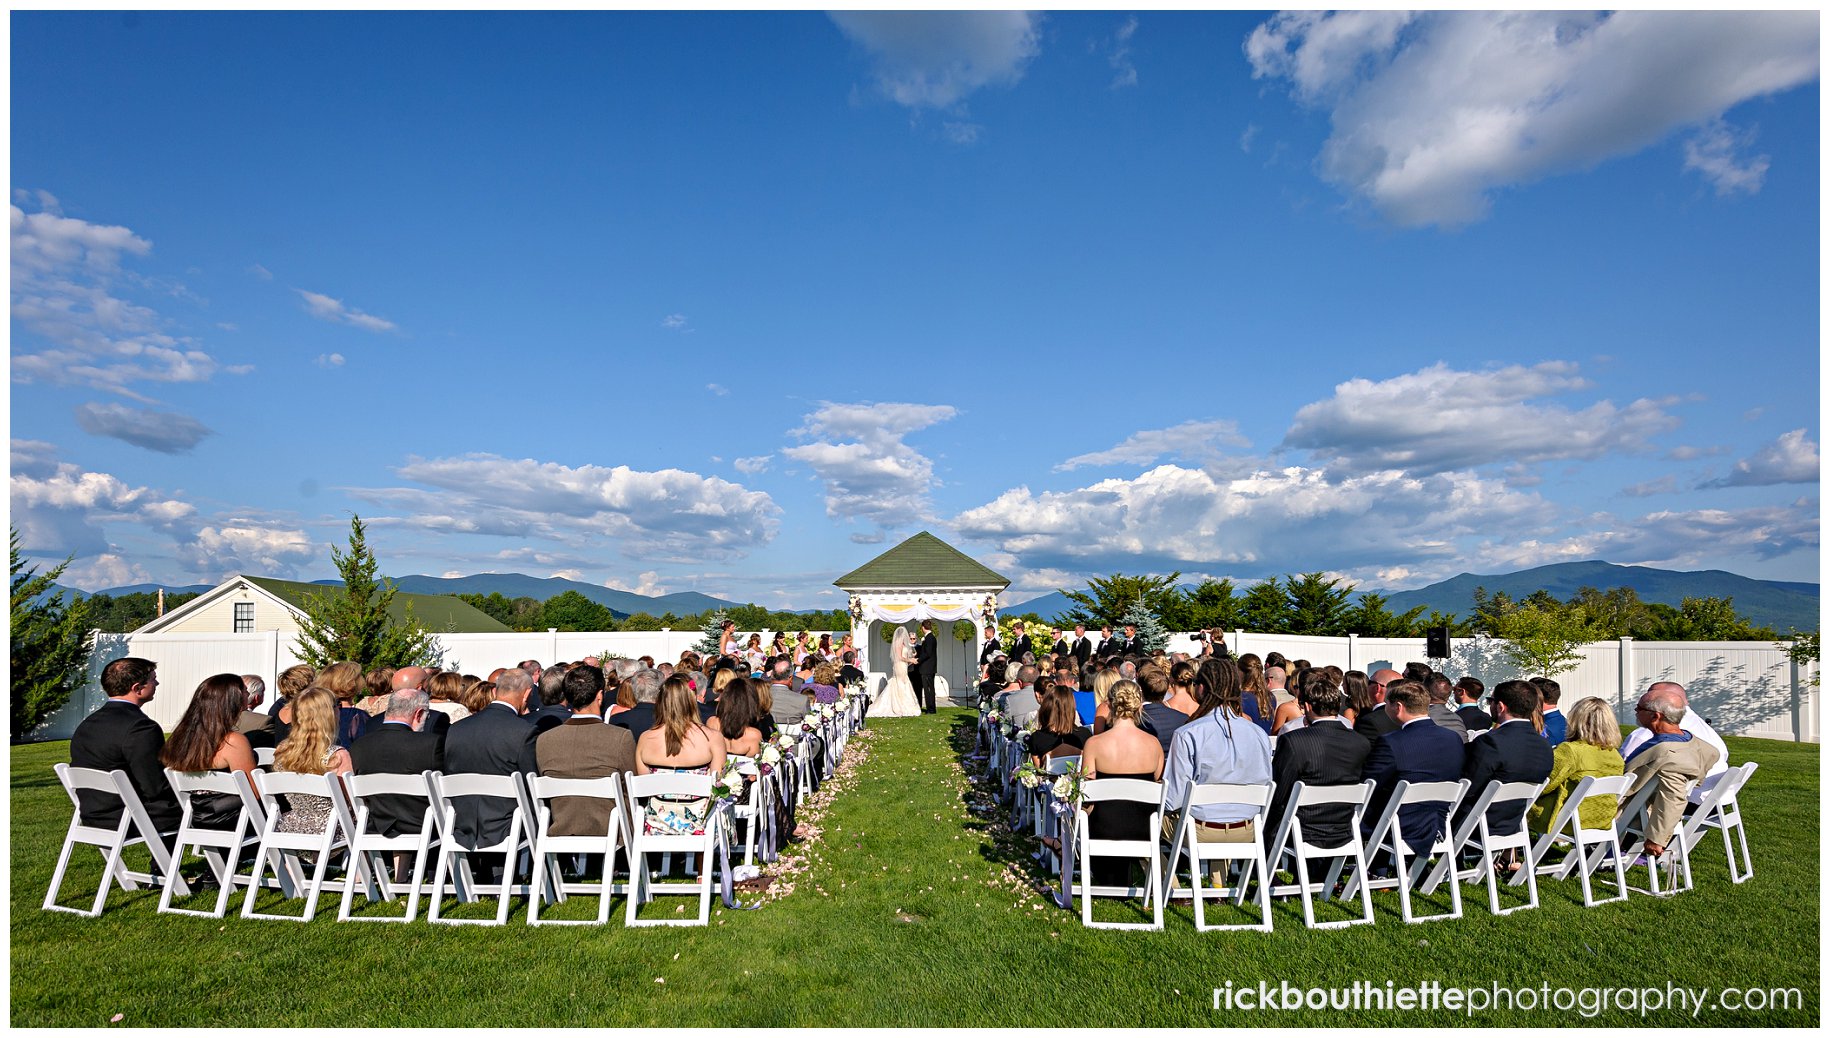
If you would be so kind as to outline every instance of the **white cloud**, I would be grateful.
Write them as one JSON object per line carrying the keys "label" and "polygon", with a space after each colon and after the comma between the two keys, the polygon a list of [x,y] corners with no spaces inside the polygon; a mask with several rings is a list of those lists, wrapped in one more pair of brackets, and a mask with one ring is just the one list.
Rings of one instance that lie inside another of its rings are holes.
{"label": "white cloud", "polygon": [[640,573],[635,582],[625,582],[612,577],[604,582],[606,587],[649,597],[660,597],[669,593],[669,589],[660,583],[660,573],[651,570]]}
{"label": "white cloud", "polygon": [[108,588],[155,582],[145,568],[114,553],[103,553],[96,556],[72,563],[60,579],[58,583],[92,592]]}
{"label": "white cloud", "polygon": [[1011,85],[1020,80],[1028,63],[1039,53],[1038,15],[1026,12],[966,11],[842,11],[828,14],[843,33],[870,53],[877,90],[897,103],[914,110],[949,108],[980,88],[994,84]]}
{"label": "white cloud", "polygon": [[78,423],[84,430],[94,435],[114,438],[156,452],[175,454],[188,452],[213,431],[189,415],[135,408],[120,404],[102,404],[89,402],[74,409]]}
{"label": "white cloud", "polygon": [[723,385],[718,383],[708,383],[705,388],[710,392],[718,396],[725,396],[729,395],[729,389]]}
{"label": "white cloud", "polygon": [[460,457],[410,460],[395,470],[403,479],[428,487],[350,488],[352,495],[409,512],[404,516],[375,518],[381,525],[404,525],[426,530],[551,540],[576,550],[611,539],[630,557],[663,561],[695,561],[736,558],[772,541],[778,528],[780,510],[768,495],[721,479],[677,469],[638,471],[626,467],[579,466],[470,453]]}
{"label": "white cloud", "polygon": [[660,324],[662,328],[670,330],[683,330],[688,328],[689,320],[684,314],[674,313],[668,315],[661,320]]}
{"label": "white cloud", "polygon": [[732,463],[734,468],[747,475],[753,475],[768,469],[772,455],[762,455],[750,457],[742,457],[734,459]]}
{"label": "white cloud", "polygon": [[1480,545],[1478,565],[1498,569],[1531,567],[1557,562],[1600,558],[1626,565],[1692,566],[1727,553],[1745,552],[1759,558],[1776,558],[1798,550],[1815,550],[1819,544],[1818,501],[1806,498],[1787,505],[1728,510],[1657,511],[1640,517],[1618,517],[1605,512],[1584,518],[1575,524],[1585,529],[1557,540],[1493,540]]}
{"label": "white cloud", "polygon": [[328,354],[320,354],[316,360],[317,365],[324,368],[342,367],[347,360],[342,354],[333,352]]}
{"label": "white cloud", "polygon": [[248,269],[249,273],[258,279],[264,281],[273,281],[273,274],[261,264],[256,263],[251,265]]}
{"label": "white cloud", "polygon": [[1334,129],[1319,158],[1323,176],[1403,225],[1461,225],[1485,216],[1491,191],[1636,153],[1681,128],[1710,123],[1739,103],[1808,83],[1819,75],[1817,12],[1624,11],[1611,14],[1475,11],[1415,15],[1401,12],[1283,13],[1258,26],[1244,44],[1255,76],[1286,80],[1299,102],[1330,110]]}
{"label": "white cloud", "polygon": [[1138,19],[1131,15],[1115,32],[1111,50],[1108,55],[1108,63],[1114,74],[1109,86],[1112,90],[1136,86],[1138,82],[1138,74],[1130,55],[1130,42],[1138,27]]}
{"label": "white cloud", "polygon": [[124,260],[149,256],[152,244],[124,226],[95,224],[45,211],[27,214],[16,205],[11,207],[12,315],[29,334],[14,336],[12,370],[15,381],[89,386],[147,402],[145,397],[130,387],[137,382],[206,382],[219,371],[246,373],[248,366],[222,366],[190,338],[171,334],[159,312],[118,295],[118,282],[148,287],[150,280],[121,271]]}
{"label": "white cloud", "polygon": [[1770,165],[1770,158],[1764,154],[1741,159],[1738,154],[1752,143],[1753,133],[1738,133],[1725,122],[1717,119],[1701,129],[1696,135],[1684,143],[1685,169],[1698,171],[1713,185],[1718,196],[1759,193]]}
{"label": "white cloud", "polygon": [[1625,496],[1636,497],[1656,496],[1662,494],[1673,493],[1677,490],[1676,477],[1668,474],[1653,480],[1647,481],[1627,486],[1621,491]]}
{"label": "white cloud", "polygon": [[1248,154],[1251,152],[1253,144],[1261,128],[1255,123],[1249,123],[1241,134],[1238,141],[1241,151]]}
{"label": "white cloud", "polygon": [[1419,570],[1457,566],[1469,537],[1504,535],[1522,537],[1548,531],[1553,509],[1541,498],[1464,472],[1416,477],[1387,471],[1338,479],[1321,470],[1293,466],[1278,470],[1262,469],[1238,479],[1218,479],[1203,471],[1165,464],[1131,479],[1107,479],[1079,489],[1035,493],[1022,486],[953,518],[952,525],[965,537],[992,543],[1013,566],[1075,574],[1229,568],[1245,576],[1324,568],[1352,571],[1403,564]]}
{"label": "white cloud", "polygon": [[942,132],[949,142],[958,145],[968,145],[976,143],[980,138],[984,129],[981,124],[962,121],[945,121],[942,126]]}
{"label": "white cloud", "polygon": [[295,292],[301,297],[309,314],[316,318],[327,322],[344,324],[377,333],[394,331],[398,328],[393,322],[345,305],[342,301],[319,293],[295,288]]}
{"label": "white cloud", "polygon": [[862,520],[887,529],[913,523],[927,517],[934,470],[929,459],[904,442],[902,437],[953,417],[957,412],[952,406],[903,403],[870,403],[838,404],[827,402],[805,417],[805,426],[793,431],[797,436],[821,438],[803,445],[784,448],[781,455],[808,465],[824,484],[827,515],[833,518]]}
{"label": "white cloud", "polygon": [[246,521],[230,520],[199,527],[191,541],[179,545],[178,558],[194,572],[219,580],[235,573],[267,576],[290,577],[319,556],[319,548],[303,530]]}
{"label": "white cloud", "polygon": [[1547,362],[1530,367],[1516,366],[1484,372],[1455,371],[1442,364],[1382,381],[1355,379],[1336,385],[1334,396],[1299,408],[1283,446],[1309,450],[1345,473],[1397,469],[1419,475],[1498,463],[1598,457],[1611,452],[1647,450],[1649,437],[1673,429],[1677,423],[1657,401],[1641,399],[1622,407],[1604,400],[1579,411],[1533,401],[1587,387],[1573,363]]}
{"label": "white cloud", "polygon": [[1703,483],[1704,487],[1758,486],[1793,483],[1818,483],[1820,476],[1819,445],[1811,439],[1806,429],[1800,428],[1783,434],[1748,457],[1736,462],[1732,471],[1725,477]]}
{"label": "white cloud", "polygon": [[1167,429],[1138,431],[1110,449],[1075,456],[1055,466],[1057,472],[1093,465],[1127,464],[1148,464],[1165,457],[1194,459],[1218,457],[1217,445],[1244,446],[1250,442],[1238,433],[1237,423],[1229,419],[1204,421],[1191,420]]}

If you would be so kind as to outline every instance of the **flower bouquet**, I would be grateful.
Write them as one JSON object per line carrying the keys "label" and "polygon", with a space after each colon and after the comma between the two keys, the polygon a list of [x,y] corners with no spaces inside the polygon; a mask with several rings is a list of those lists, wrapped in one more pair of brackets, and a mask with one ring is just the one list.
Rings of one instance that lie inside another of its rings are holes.
{"label": "flower bouquet", "polygon": [[[733,805],[742,800],[745,794],[745,786],[744,773],[741,762],[727,758],[726,766],[713,783],[712,798],[721,805]],[[751,762],[752,774],[756,765]]]}
{"label": "flower bouquet", "polygon": [[1051,808],[1057,815],[1065,815],[1077,809],[1084,785],[1087,778],[1079,762],[1075,760],[1062,774],[1055,776],[1051,789],[1054,799]]}

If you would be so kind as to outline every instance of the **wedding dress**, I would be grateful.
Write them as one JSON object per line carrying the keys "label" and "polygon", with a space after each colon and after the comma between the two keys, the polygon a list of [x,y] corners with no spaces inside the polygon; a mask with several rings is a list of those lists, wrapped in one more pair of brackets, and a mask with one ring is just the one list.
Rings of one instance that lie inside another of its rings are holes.
{"label": "wedding dress", "polygon": [[889,681],[869,707],[870,717],[900,717],[915,716],[921,714],[921,706],[909,676],[909,668],[915,659],[909,648],[909,639],[906,630],[898,629],[892,645],[892,665]]}

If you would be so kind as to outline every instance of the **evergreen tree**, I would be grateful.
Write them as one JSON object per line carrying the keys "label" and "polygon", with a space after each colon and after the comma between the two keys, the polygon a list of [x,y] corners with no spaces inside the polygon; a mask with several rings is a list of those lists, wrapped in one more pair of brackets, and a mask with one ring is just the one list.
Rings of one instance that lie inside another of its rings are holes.
{"label": "evergreen tree", "polygon": [[365,668],[414,666],[435,662],[443,655],[436,641],[414,617],[409,604],[403,621],[395,621],[389,610],[397,590],[391,581],[376,577],[377,563],[366,544],[365,527],[358,516],[353,516],[348,553],[332,548],[332,559],[344,581],[342,592],[311,593],[306,596],[298,641],[298,655],[303,662],[320,669],[334,662],[352,661]]}
{"label": "evergreen tree", "polygon": [[1286,577],[1284,591],[1287,604],[1287,629],[1289,633],[1319,636],[1334,636],[1348,633],[1347,618],[1352,611],[1348,601],[1354,585],[1341,586],[1340,579],[1325,579],[1322,573],[1314,572]]}
{"label": "evergreen tree", "polygon": [[1180,596],[1174,584],[1181,574],[1178,570],[1164,577],[1115,573],[1105,578],[1091,578],[1086,592],[1061,591],[1075,605],[1059,616],[1061,627],[1082,623],[1094,628],[1107,624],[1118,626],[1124,622],[1122,618],[1134,604],[1141,602],[1154,614],[1161,615],[1171,599]]}
{"label": "evergreen tree", "polygon": [[706,617],[702,626],[702,638],[692,646],[692,650],[704,656],[716,653],[719,649],[723,625],[729,617],[725,610],[719,609],[712,612]]}
{"label": "evergreen tree", "polygon": [[1425,610],[1424,606],[1414,607],[1403,614],[1394,614],[1386,607],[1387,597],[1375,592],[1366,592],[1356,606],[1345,614],[1344,623],[1346,631],[1368,637],[1417,637],[1426,625],[1421,618]]}
{"label": "evergreen tree", "polygon": [[545,600],[541,611],[543,627],[570,632],[611,632],[617,629],[615,615],[609,608],[588,598],[576,590],[568,590]]}
{"label": "evergreen tree", "polygon": [[10,653],[13,739],[20,741],[66,703],[83,679],[89,655],[87,607],[82,600],[50,592],[52,586],[73,560],[73,556],[41,575],[35,566],[25,566],[20,554],[18,531],[10,531]]}
{"label": "evergreen tree", "polygon": [[1261,633],[1289,633],[1288,599],[1278,578],[1270,577],[1252,587],[1241,600],[1238,611],[1239,624],[1245,629]]}
{"label": "evergreen tree", "polygon": [[1117,626],[1132,625],[1136,631],[1135,646],[1145,654],[1153,653],[1163,648],[1168,642],[1169,634],[1152,609],[1141,598],[1117,619]]}
{"label": "evergreen tree", "polygon": [[1191,631],[1217,628],[1232,630],[1238,627],[1239,599],[1230,578],[1217,581],[1207,579],[1187,593],[1176,590],[1175,596],[1158,612],[1162,621],[1169,629],[1177,631]]}

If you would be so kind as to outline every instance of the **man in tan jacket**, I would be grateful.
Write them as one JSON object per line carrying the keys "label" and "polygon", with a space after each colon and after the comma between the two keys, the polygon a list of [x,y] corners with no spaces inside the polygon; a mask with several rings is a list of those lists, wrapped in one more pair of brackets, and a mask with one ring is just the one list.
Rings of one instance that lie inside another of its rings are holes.
{"label": "man in tan jacket", "polygon": [[1645,851],[1652,856],[1662,855],[1680,823],[1690,788],[1707,774],[1721,754],[1711,744],[1681,729],[1686,706],[1681,696],[1655,686],[1642,696],[1635,709],[1638,723],[1652,735],[1627,757],[1625,771],[1638,777],[1625,798],[1629,799],[1651,782],[1657,786],[1648,803]]}

